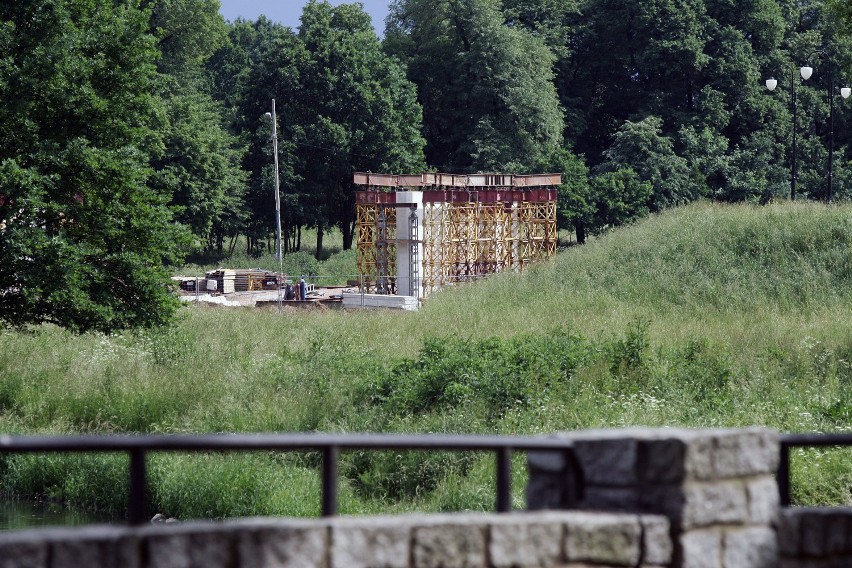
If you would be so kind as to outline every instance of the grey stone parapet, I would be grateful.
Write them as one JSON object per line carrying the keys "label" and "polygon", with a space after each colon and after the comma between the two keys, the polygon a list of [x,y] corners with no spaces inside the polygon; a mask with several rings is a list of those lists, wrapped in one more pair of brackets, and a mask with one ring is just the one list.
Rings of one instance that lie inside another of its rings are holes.
{"label": "grey stone parapet", "polygon": [[778,566],[778,544],[776,527],[779,510],[779,493],[774,477],[779,457],[779,437],[776,431],[759,428],[737,430],[631,429],[587,431],[557,435],[573,441],[573,449],[565,452],[535,452],[528,455],[529,478],[527,497],[529,509],[578,509],[664,515],[670,522],[674,547],[674,566],[681,568],[773,568]]}
{"label": "grey stone parapet", "polygon": [[192,523],[138,527],[93,526],[75,529],[45,529],[0,533],[0,568],[52,568],[67,567],[106,568],[418,568],[662,568],[671,566],[673,550],[668,522],[663,516],[580,512],[541,512],[504,514],[457,514],[338,518],[329,520],[248,519],[218,523]]}
{"label": "grey stone parapet", "polygon": [[852,568],[852,507],[831,507],[829,508],[791,508],[782,510],[779,526],[779,538],[781,558],[780,568]]}

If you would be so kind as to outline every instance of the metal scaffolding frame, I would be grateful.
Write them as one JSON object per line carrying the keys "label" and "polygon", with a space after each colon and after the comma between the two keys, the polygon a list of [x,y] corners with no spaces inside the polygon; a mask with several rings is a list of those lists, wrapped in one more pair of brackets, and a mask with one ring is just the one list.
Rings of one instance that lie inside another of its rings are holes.
{"label": "metal scaffolding frame", "polygon": [[[561,182],[561,176],[552,174],[525,176],[502,174],[428,174],[419,175],[355,174],[355,183],[368,188],[357,193],[356,209],[358,268],[362,284],[367,292],[396,293],[397,208],[412,207],[412,216],[408,217],[410,239],[405,247],[411,257],[409,267],[410,283],[420,274],[420,255],[422,255],[422,276],[420,283],[423,297],[443,286],[471,280],[504,270],[523,271],[532,263],[553,256],[557,250],[556,188]],[[395,190],[422,191],[421,224],[416,223],[415,204],[397,203]]]}

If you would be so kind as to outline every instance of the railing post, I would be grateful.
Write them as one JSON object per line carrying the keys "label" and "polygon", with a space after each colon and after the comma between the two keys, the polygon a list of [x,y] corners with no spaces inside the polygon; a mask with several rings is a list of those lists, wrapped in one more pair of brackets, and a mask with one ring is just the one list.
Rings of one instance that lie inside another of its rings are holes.
{"label": "railing post", "polygon": [[780,446],[780,456],[777,475],[777,481],[779,490],[781,506],[789,506],[791,502],[790,489],[790,474],[789,451],[789,447],[782,439]]}
{"label": "railing post", "polygon": [[502,513],[511,512],[511,465],[512,449],[504,447],[496,449],[496,481],[497,485],[496,490],[496,511]]}
{"label": "railing post", "polygon": [[339,447],[331,445],[324,448],[323,453],[322,497],[322,516],[325,517],[337,516],[337,479],[338,469]]}
{"label": "railing post", "polygon": [[144,450],[137,448],[130,450],[130,484],[128,504],[129,525],[140,525],[145,523],[147,519],[146,510],[146,459]]}

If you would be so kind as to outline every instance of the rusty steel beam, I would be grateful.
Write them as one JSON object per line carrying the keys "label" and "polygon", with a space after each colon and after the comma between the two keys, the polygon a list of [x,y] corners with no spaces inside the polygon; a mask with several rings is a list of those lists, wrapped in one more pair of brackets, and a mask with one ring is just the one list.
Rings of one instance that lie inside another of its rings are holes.
{"label": "rusty steel beam", "polygon": [[554,187],[562,184],[561,174],[546,174],[524,175],[500,174],[492,173],[468,174],[428,173],[409,175],[381,174],[359,172],[354,174],[354,183],[361,186],[395,188],[432,188],[465,189],[482,187],[493,188],[537,188]]}

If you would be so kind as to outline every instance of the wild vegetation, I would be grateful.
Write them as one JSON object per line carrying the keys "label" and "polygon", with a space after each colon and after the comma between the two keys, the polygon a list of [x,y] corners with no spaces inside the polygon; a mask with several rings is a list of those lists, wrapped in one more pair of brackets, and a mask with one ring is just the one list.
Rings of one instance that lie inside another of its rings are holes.
{"label": "wild vegetation", "polygon": [[[703,204],[671,210],[560,253],[555,260],[521,275],[505,274],[433,295],[420,312],[274,311],[189,307],[171,328],[109,335],[74,335],[55,326],[0,334],[0,431],[21,433],[122,432],[415,432],[541,434],[562,430],[633,425],[721,427],[763,425],[790,432],[845,432],[852,427],[852,354],[852,207],[800,203],[763,206]],[[318,455],[266,453],[152,456],[150,509],[186,519],[261,514],[314,515],[319,511]],[[341,511],[348,513],[413,510],[489,510],[493,505],[493,457],[473,454],[344,453]],[[122,516],[126,463],[124,456],[19,456],[2,460],[2,490],[28,497],[48,497]],[[805,451],[794,455],[794,496],[798,503],[852,504],[852,452],[848,450]],[[523,456],[516,456],[514,505],[523,506]]]}

